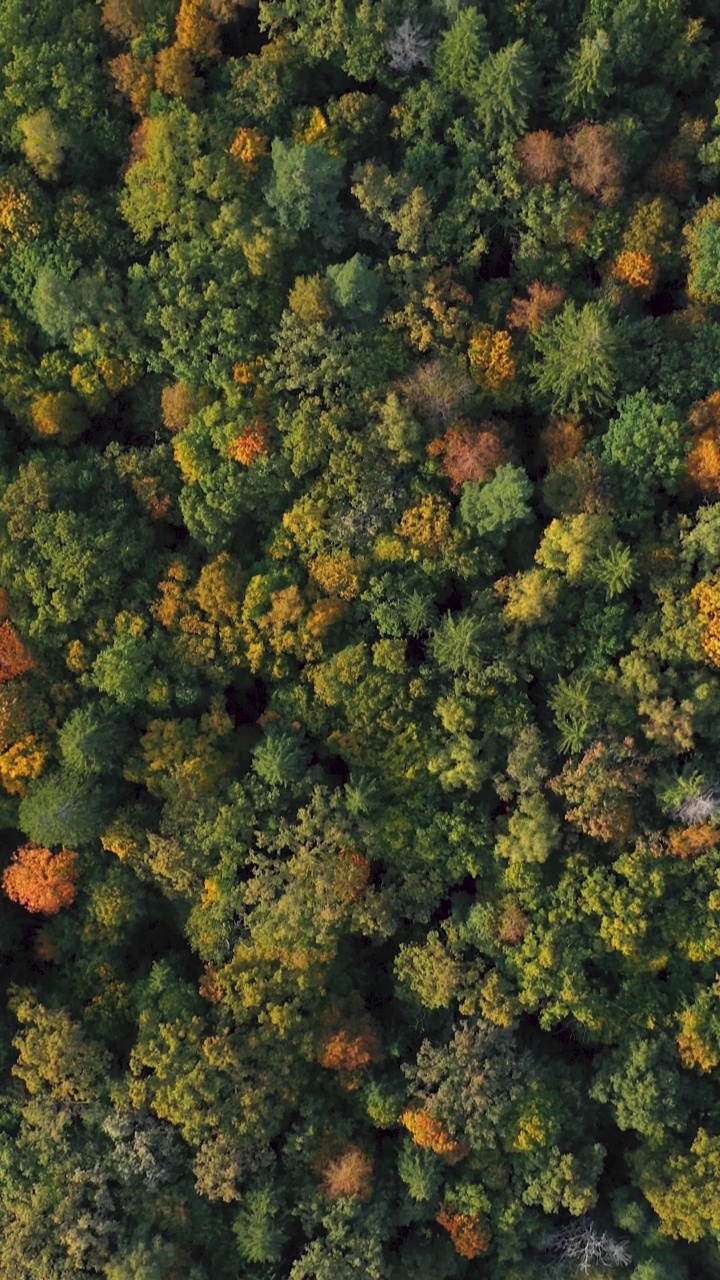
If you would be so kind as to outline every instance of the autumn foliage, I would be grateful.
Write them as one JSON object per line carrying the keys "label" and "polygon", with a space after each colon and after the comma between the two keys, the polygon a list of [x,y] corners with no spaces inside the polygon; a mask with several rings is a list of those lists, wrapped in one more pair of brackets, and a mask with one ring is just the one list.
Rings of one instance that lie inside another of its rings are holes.
{"label": "autumn foliage", "polygon": [[3,874],[2,886],[9,899],[22,905],[30,912],[54,915],[63,908],[72,904],[76,896],[77,866],[78,855],[64,848],[55,855],[48,849],[29,843],[16,851],[12,861]]}
{"label": "autumn foliage", "polygon": [[372,1162],[368,1155],[357,1146],[350,1146],[336,1158],[328,1162],[322,1173],[322,1182],[325,1193],[333,1201],[344,1197],[358,1201],[369,1201],[372,1195]]}
{"label": "autumn foliage", "polygon": [[321,1033],[317,1051],[317,1060],[323,1068],[337,1072],[340,1084],[349,1091],[355,1090],[359,1085],[362,1074],[370,1065],[381,1060],[381,1047],[377,1033],[368,1015],[362,1010],[351,1020],[345,1017],[338,1006],[334,1005],[324,1013],[321,1025]]}
{"label": "autumn foliage", "polygon": [[554,469],[567,463],[577,456],[583,447],[585,438],[582,426],[576,419],[570,418],[552,419],[542,431],[540,439],[549,468]]}
{"label": "autumn foliage", "polygon": [[509,333],[504,330],[494,330],[488,325],[481,325],[475,331],[469,343],[468,358],[471,374],[476,384],[483,390],[489,392],[497,392],[514,379],[516,367],[512,352],[512,341]]}
{"label": "autumn foliage", "polygon": [[455,1212],[443,1204],[436,1218],[436,1222],[448,1232],[457,1253],[464,1258],[472,1259],[488,1252],[491,1241],[491,1236],[488,1228],[478,1217]]}
{"label": "autumn foliage", "polygon": [[630,250],[624,250],[615,261],[612,268],[612,275],[626,283],[631,287],[640,290],[650,291],[654,287],[657,277],[657,269],[651,255]]}
{"label": "autumn foliage", "polygon": [[241,434],[234,438],[228,446],[228,455],[243,466],[249,467],[256,461],[268,453],[267,426],[257,419],[255,422],[245,427]]}
{"label": "autumn foliage", "polygon": [[27,673],[33,669],[35,665],[34,660],[19,638],[13,624],[6,620],[0,624],[0,685]]}
{"label": "autumn foliage", "polygon": [[566,163],[562,140],[546,130],[539,130],[526,135],[516,146],[516,154],[521,163],[524,179],[531,184],[554,183],[564,170]]}
{"label": "autumn foliage", "polygon": [[622,179],[626,165],[610,128],[601,124],[582,123],[568,133],[564,140],[564,151],[568,166],[570,181],[582,192],[597,199],[604,205],[611,205],[622,195]]}
{"label": "autumn foliage", "polygon": [[269,139],[254,128],[242,128],[237,131],[229,149],[229,153],[236,162],[241,166],[245,173],[250,173],[255,169],[258,159],[267,153],[269,146]]}
{"label": "autumn foliage", "polygon": [[707,659],[713,666],[720,666],[720,585],[713,580],[703,580],[691,591],[691,599],[697,609],[701,626],[701,645]]}
{"label": "autumn foliage", "polygon": [[690,425],[694,432],[694,440],[686,461],[686,478],[705,494],[709,496],[720,494],[720,392],[715,392],[704,400],[696,403],[692,406],[689,416]]}
{"label": "autumn foliage", "polygon": [[668,839],[668,851],[673,857],[684,859],[696,857],[720,845],[720,829],[710,824],[697,824],[682,828],[677,828],[670,831]]}
{"label": "autumn foliage", "polygon": [[561,305],[565,296],[564,288],[557,282],[546,284],[540,281],[534,281],[529,285],[527,299],[514,297],[506,320],[510,327],[532,332],[540,327]]}
{"label": "autumn foliage", "polygon": [[464,1158],[467,1153],[467,1149],[448,1135],[442,1124],[423,1109],[406,1109],[400,1116],[400,1121],[410,1134],[414,1143],[420,1147],[429,1149],[441,1157],[450,1165],[456,1164]]}
{"label": "autumn foliage", "polygon": [[426,450],[430,456],[440,456],[442,470],[451,482],[454,491],[459,491],[465,482],[477,483],[489,478],[499,466],[509,461],[512,454],[503,439],[501,430],[495,423],[487,421],[478,429],[460,420],[451,426],[444,435],[433,440]]}
{"label": "autumn foliage", "polygon": [[161,395],[161,409],[163,425],[169,431],[173,433],[184,429],[197,411],[199,406],[197,397],[193,389],[187,382],[178,381],[163,388]]}

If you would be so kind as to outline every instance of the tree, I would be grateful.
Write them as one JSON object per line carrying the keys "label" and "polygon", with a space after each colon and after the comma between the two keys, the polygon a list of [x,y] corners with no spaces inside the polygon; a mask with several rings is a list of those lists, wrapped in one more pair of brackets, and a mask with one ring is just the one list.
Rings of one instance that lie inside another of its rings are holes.
{"label": "tree", "polygon": [[405,18],[387,41],[387,50],[390,68],[403,74],[407,73],[417,66],[427,66],[430,61],[430,41],[424,36],[422,26],[414,22],[409,18]]}
{"label": "tree", "polygon": [[683,426],[672,406],[657,403],[644,387],[640,392],[623,398],[618,404],[618,416],[611,419],[602,441],[602,456],[620,472],[624,496],[629,501],[648,501],[660,485],[671,494],[676,489],[685,464],[686,449]]}
{"label": "tree", "polygon": [[621,181],[625,170],[625,162],[611,128],[605,125],[584,123],[577,126],[565,136],[564,147],[570,180],[580,191],[597,199],[604,205],[611,205],[617,201],[622,193]]}
{"label": "tree", "polygon": [[54,854],[48,849],[29,843],[14,852],[12,861],[3,874],[3,889],[10,899],[21,904],[29,911],[52,915],[73,903],[76,895],[77,869],[77,854],[64,848],[58,853]]}
{"label": "tree", "polygon": [[532,341],[541,359],[534,369],[535,386],[540,395],[549,399],[554,412],[580,414],[583,410],[598,411],[611,404],[619,372],[620,336],[610,317],[609,310],[601,303],[587,303],[579,310],[573,301],[567,301],[560,314],[532,334]]}
{"label": "tree", "polygon": [[633,1261],[626,1239],[617,1239],[608,1231],[600,1231],[590,1219],[583,1217],[579,1221],[550,1233],[545,1237],[544,1247],[554,1258],[571,1266],[577,1275],[585,1275],[592,1272],[598,1265],[603,1268],[626,1267]]}
{"label": "tree", "polygon": [[497,1027],[480,1019],[462,1019],[454,1025],[452,1036],[446,1044],[434,1045],[426,1039],[421,1044],[415,1064],[405,1064],[402,1069],[410,1082],[415,1096],[424,1106],[431,1117],[446,1126],[451,1136],[480,1151],[496,1144],[498,1127],[512,1102],[521,1093],[530,1062],[529,1054],[518,1050],[513,1030]]}
{"label": "tree", "polygon": [[613,92],[612,61],[610,42],[607,32],[599,27],[593,34],[583,36],[578,48],[569,52],[562,70],[561,86],[559,90],[565,118],[571,117],[575,113],[597,115],[604,101]]}
{"label": "tree", "polygon": [[273,177],[266,194],[267,203],[275,210],[281,228],[297,231],[306,231],[311,229],[320,234],[338,218],[337,198],[342,187],[344,163],[341,157],[330,155],[325,146],[319,143],[310,145],[287,143],[276,137],[271,146]]}
{"label": "tree", "polygon": [[348,261],[328,268],[326,274],[330,284],[330,294],[337,307],[353,322],[369,322],[377,311],[381,285],[380,277],[371,269],[370,260],[366,255],[357,254]]}
{"label": "tree", "polygon": [[528,502],[532,492],[532,485],[526,473],[522,468],[507,463],[498,467],[493,478],[483,484],[468,483],[464,485],[460,505],[461,520],[478,538],[486,537],[493,542],[502,544],[511,530],[518,525],[530,521],[532,515]]}
{"label": "tree", "polygon": [[322,1171],[322,1182],[324,1191],[330,1200],[345,1198],[363,1202],[372,1199],[372,1161],[360,1147],[350,1146],[334,1159],[329,1161]]}
{"label": "tree", "polygon": [[42,180],[51,180],[56,178],[63,162],[67,141],[65,134],[56,124],[49,109],[45,108],[19,121],[19,127],[23,136],[23,151],[28,162]]}
{"label": "tree", "polygon": [[514,139],[524,132],[537,85],[537,66],[532,51],[524,41],[520,39],[487,56],[481,65],[475,89],[476,113],[479,122],[488,136],[496,140]]}
{"label": "tree", "polygon": [[92,844],[98,839],[107,819],[111,796],[107,786],[101,789],[95,781],[62,768],[48,774],[29,784],[27,794],[21,799],[18,819],[21,830],[40,846],[64,845],[82,848]]}
{"label": "tree", "polygon": [[433,57],[433,77],[445,92],[473,100],[482,63],[488,52],[487,18],[473,4],[458,11],[451,27],[441,35],[436,44]]}
{"label": "tree", "polygon": [[562,140],[547,130],[538,130],[525,135],[516,145],[515,152],[521,164],[525,180],[532,184],[555,183],[565,169],[566,163]]}
{"label": "tree", "polygon": [[0,685],[16,679],[32,671],[35,666],[35,662],[32,656],[20,639],[13,625],[9,621],[5,620],[0,623]]}
{"label": "tree", "polygon": [[478,483],[489,479],[500,466],[510,461],[510,451],[503,439],[501,430],[495,423],[488,421],[479,428],[475,428],[461,419],[448,428],[444,435],[432,441],[427,450],[428,454],[441,457],[442,470],[451,482],[452,489],[458,493],[466,483]]}

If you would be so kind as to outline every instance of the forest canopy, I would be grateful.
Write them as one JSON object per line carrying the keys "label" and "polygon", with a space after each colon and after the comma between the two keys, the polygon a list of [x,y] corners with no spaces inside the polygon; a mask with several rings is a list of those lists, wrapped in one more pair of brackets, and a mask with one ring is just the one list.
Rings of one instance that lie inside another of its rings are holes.
{"label": "forest canopy", "polygon": [[584,1275],[646,1280],[720,1278],[720,19],[712,0],[2,0],[0,8],[0,846],[3,981],[0,1005],[0,1275],[16,1280],[538,1280]]}

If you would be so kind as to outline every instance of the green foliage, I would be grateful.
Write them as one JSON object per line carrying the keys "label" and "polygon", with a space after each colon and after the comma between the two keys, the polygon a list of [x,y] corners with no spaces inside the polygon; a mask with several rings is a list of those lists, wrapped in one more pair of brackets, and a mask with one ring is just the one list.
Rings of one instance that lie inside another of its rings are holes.
{"label": "green foliage", "polygon": [[21,801],[18,818],[21,829],[35,843],[42,846],[65,846],[70,849],[85,848],[96,842],[106,823],[111,796],[107,786],[104,790],[85,776],[65,768],[49,774],[29,786],[27,794]]}
{"label": "green foliage", "polygon": [[529,1280],[572,1271],[583,1246],[633,1280],[685,1280],[717,1270],[719,842],[720,416],[718,49],[710,0],[584,0],[484,5],[461,0],[5,0],[0,7],[0,817],[5,868],[30,867],[41,880],[63,846],[78,858],[74,901],[53,915],[28,914],[11,873],[2,897],[5,998],[0,1004],[0,1275],[15,1280],[281,1280]]}
{"label": "green foliage", "polygon": [[502,543],[516,526],[532,519],[528,501],[532,492],[532,485],[526,473],[523,469],[508,463],[498,467],[493,479],[483,484],[466,483],[463,487],[460,509],[461,520],[479,537],[486,537],[493,542]]}
{"label": "green foliage", "polygon": [[272,145],[273,178],[267,193],[267,201],[276,214],[280,226],[289,230],[323,233],[338,215],[337,198],[341,188],[344,166],[341,158],[330,155],[322,144],[291,144],[275,138]]}
{"label": "green foliage", "polygon": [[558,316],[533,335],[533,342],[541,358],[534,370],[535,385],[539,394],[550,401],[554,411],[578,414],[585,410],[593,412],[606,408],[612,401],[617,379],[619,338],[607,307],[600,303],[586,303],[579,309],[573,301],[568,301]]}
{"label": "green foliage", "polygon": [[602,441],[602,456],[619,471],[624,494],[631,500],[647,500],[660,485],[669,492],[674,492],[683,469],[686,450],[683,427],[672,407],[657,403],[647,390],[643,390],[635,394],[624,398],[618,404],[618,416],[611,419]]}

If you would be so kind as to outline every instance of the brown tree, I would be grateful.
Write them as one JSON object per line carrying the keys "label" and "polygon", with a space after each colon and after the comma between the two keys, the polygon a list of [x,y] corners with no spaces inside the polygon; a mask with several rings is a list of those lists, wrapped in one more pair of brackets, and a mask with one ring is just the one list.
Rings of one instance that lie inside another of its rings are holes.
{"label": "brown tree", "polygon": [[521,163],[525,180],[532,184],[552,183],[556,181],[564,169],[566,163],[562,140],[546,130],[539,130],[527,135],[516,144],[516,154]]}
{"label": "brown tree", "polygon": [[372,1195],[372,1162],[368,1155],[356,1146],[350,1146],[336,1158],[329,1161],[322,1173],[323,1188],[329,1199],[336,1200],[344,1197],[359,1201],[369,1201]]}
{"label": "brown tree", "polygon": [[512,301],[507,320],[509,327],[533,331],[540,327],[548,317],[561,306],[565,296],[565,291],[559,283],[546,284],[540,281],[534,281],[528,286],[528,299],[515,297]]}
{"label": "brown tree", "polygon": [[175,432],[183,430],[197,411],[199,407],[198,400],[192,387],[187,382],[179,381],[163,388],[161,395],[161,411],[163,424],[168,431]]}
{"label": "brown tree", "polygon": [[586,122],[578,125],[565,136],[563,144],[571,183],[581,191],[599,200],[602,205],[613,204],[622,194],[622,179],[626,164],[620,152],[611,128],[601,124],[590,124]]}
{"label": "brown tree", "polygon": [[465,482],[477,483],[490,477],[497,468],[510,460],[511,452],[504,440],[501,427],[490,421],[483,423],[480,428],[475,428],[460,420],[451,426],[444,435],[431,442],[427,451],[430,456],[441,456],[442,470],[451,482],[453,490],[457,492]]}

